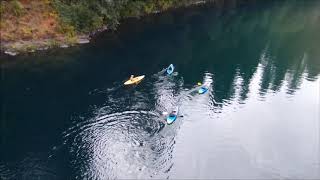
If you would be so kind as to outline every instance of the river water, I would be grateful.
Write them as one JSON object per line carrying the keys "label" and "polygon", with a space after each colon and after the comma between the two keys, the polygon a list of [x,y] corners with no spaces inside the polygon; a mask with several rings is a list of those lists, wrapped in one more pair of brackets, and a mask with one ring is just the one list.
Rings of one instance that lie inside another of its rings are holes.
{"label": "river water", "polygon": [[[245,6],[235,8],[211,7],[193,8],[149,16],[138,20],[134,19],[128,20],[115,32],[102,33],[93,39],[91,43],[66,49],[60,49],[13,57],[1,56],[1,111],[0,146],[0,179],[72,179],[155,178],[266,179],[320,179],[320,140],[319,136],[320,100],[320,1],[303,1],[297,0]],[[132,74],[139,75],[143,74],[147,77],[137,86],[125,87],[121,84]],[[169,112],[179,106],[179,118],[171,125],[167,125],[162,112]],[[206,82],[211,83],[208,93],[201,95],[197,93],[197,82]],[[171,76],[164,76],[163,69],[171,63],[175,65],[177,71]]]}

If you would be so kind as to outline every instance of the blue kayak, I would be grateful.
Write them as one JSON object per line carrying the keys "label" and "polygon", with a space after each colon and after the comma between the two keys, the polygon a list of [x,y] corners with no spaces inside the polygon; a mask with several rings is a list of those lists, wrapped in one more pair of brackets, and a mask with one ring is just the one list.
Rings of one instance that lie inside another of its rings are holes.
{"label": "blue kayak", "polygon": [[170,64],[166,70],[166,72],[169,76],[170,75],[174,72],[174,68],[173,64]]}
{"label": "blue kayak", "polygon": [[171,124],[177,119],[178,113],[178,109],[176,109],[170,113],[167,117],[166,120],[168,125],[169,124],[170,125]]}
{"label": "blue kayak", "polygon": [[206,87],[201,87],[198,91],[199,94],[203,94],[207,92],[208,90],[208,88]]}

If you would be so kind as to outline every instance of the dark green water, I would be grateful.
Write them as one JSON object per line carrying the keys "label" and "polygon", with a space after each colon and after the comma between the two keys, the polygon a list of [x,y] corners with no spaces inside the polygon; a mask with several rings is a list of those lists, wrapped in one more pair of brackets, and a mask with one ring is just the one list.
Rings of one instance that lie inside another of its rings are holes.
{"label": "dark green water", "polygon": [[[14,57],[1,56],[1,111],[0,146],[0,179],[96,179],[119,178],[175,178],[282,179],[320,179],[319,111],[320,85],[320,1],[303,1],[299,0],[255,5],[233,9],[209,8],[197,8],[161,14],[137,20],[128,20],[116,33],[104,33],[95,38],[92,43],[77,47]],[[172,110],[175,106],[179,106],[181,116],[173,125],[167,126],[161,112]],[[123,87],[122,84],[131,74],[145,74],[146,78],[137,87]],[[199,81],[212,82],[209,93],[200,95],[195,92]],[[177,73],[169,78],[160,72],[171,63],[176,66]]]}

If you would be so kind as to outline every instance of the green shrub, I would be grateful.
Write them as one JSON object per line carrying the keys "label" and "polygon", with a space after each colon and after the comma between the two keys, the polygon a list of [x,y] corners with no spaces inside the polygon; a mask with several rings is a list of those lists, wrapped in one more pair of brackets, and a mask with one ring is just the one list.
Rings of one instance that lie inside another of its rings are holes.
{"label": "green shrub", "polygon": [[33,44],[29,44],[25,46],[25,51],[34,52],[36,49],[37,51],[37,46]]}
{"label": "green shrub", "polygon": [[78,39],[75,37],[67,37],[66,42],[67,44],[72,45],[76,44]]}
{"label": "green shrub", "polygon": [[5,3],[6,2],[2,1],[0,3],[0,16],[1,18],[3,14],[5,9]]}
{"label": "green shrub", "polygon": [[144,8],[145,4],[145,2],[141,1],[131,1],[128,3],[122,8],[121,13],[121,17],[140,17],[143,13]]}
{"label": "green shrub", "polygon": [[173,2],[175,1],[169,0],[158,0],[157,3],[158,7],[162,10],[165,10],[173,6]]}
{"label": "green shrub", "polygon": [[49,47],[54,48],[55,47],[59,47],[60,43],[58,41],[51,39],[47,42],[47,43]]}
{"label": "green shrub", "polygon": [[118,19],[119,21],[120,15],[119,8],[115,7],[118,3],[109,3],[105,1],[92,0],[90,1],[81,0],[77,1],[55,0],[54,4],[60,15],[62,21],[73,26],[77,31],[82,32],[89,32],[98,28],[102,27],[105,23],[109,24],[114,25],[118,24]]}
{"label": "green shrub", "polygon": [[62,22],[58,28],[58,31],[62,33],[67,35],[69,37],[74,37],[76,36],[76,32],[74,26],[70,25],[66,23],[64,23]]}
{"label": "green shrub", "polygon": [[23,8],[24,8],[22,4],[17,0],[12,0],[11,3],[12,10],[15,16],[21,16],[23,12]]}
{"label": "green shrub", "polygon": [[81,32],[89,32],[96,29],[106,25],[110,28],[116,28],[121,18],[132,17],[139,17],[143,15],[151,13],[157,10],[165,10],[171,7],[184,5],[197,0],[53,0],[53,4],[59,13],[61,20],[65,23],[70,25],[74,27],[76,31]]}
{"label": "green shrub", "polygon": [[155,3],[151,1],[147,1],[144,5],[143,10],[144,8],[144,13],[149,14],[154,12],[155,10],[156,12],[156,4]]}

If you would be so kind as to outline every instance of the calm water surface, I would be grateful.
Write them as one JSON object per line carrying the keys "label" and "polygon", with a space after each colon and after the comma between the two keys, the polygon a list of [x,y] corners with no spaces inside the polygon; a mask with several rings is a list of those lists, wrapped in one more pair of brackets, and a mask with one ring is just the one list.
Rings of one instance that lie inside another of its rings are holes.
{"label": "calm water surface", "polygon": [[[117,32],[101,34],[89,44],[77,47],[14,57],[1,57],[1,111],[0,146],[0,179],[91,179],[124,178],[175,178],[280,179],[320,179],[319,147],[320,51],[320,1],[282,1],[281,2],[228,9],[218,8],[197,8],[155,15],[138,20],[130,20],[123,24]],[[173,125],[166,125],[162,112],[169,111],[179,106],[181,115]],[[132,74],[145,74],[146,78],[136,87],[125,87],[121,84]],[[196,94],[198,81],[211,83],[209,92],[203,95]],[[169,77],[163,75],[162,70],[171,63],[175,64],[177,72]]]}

